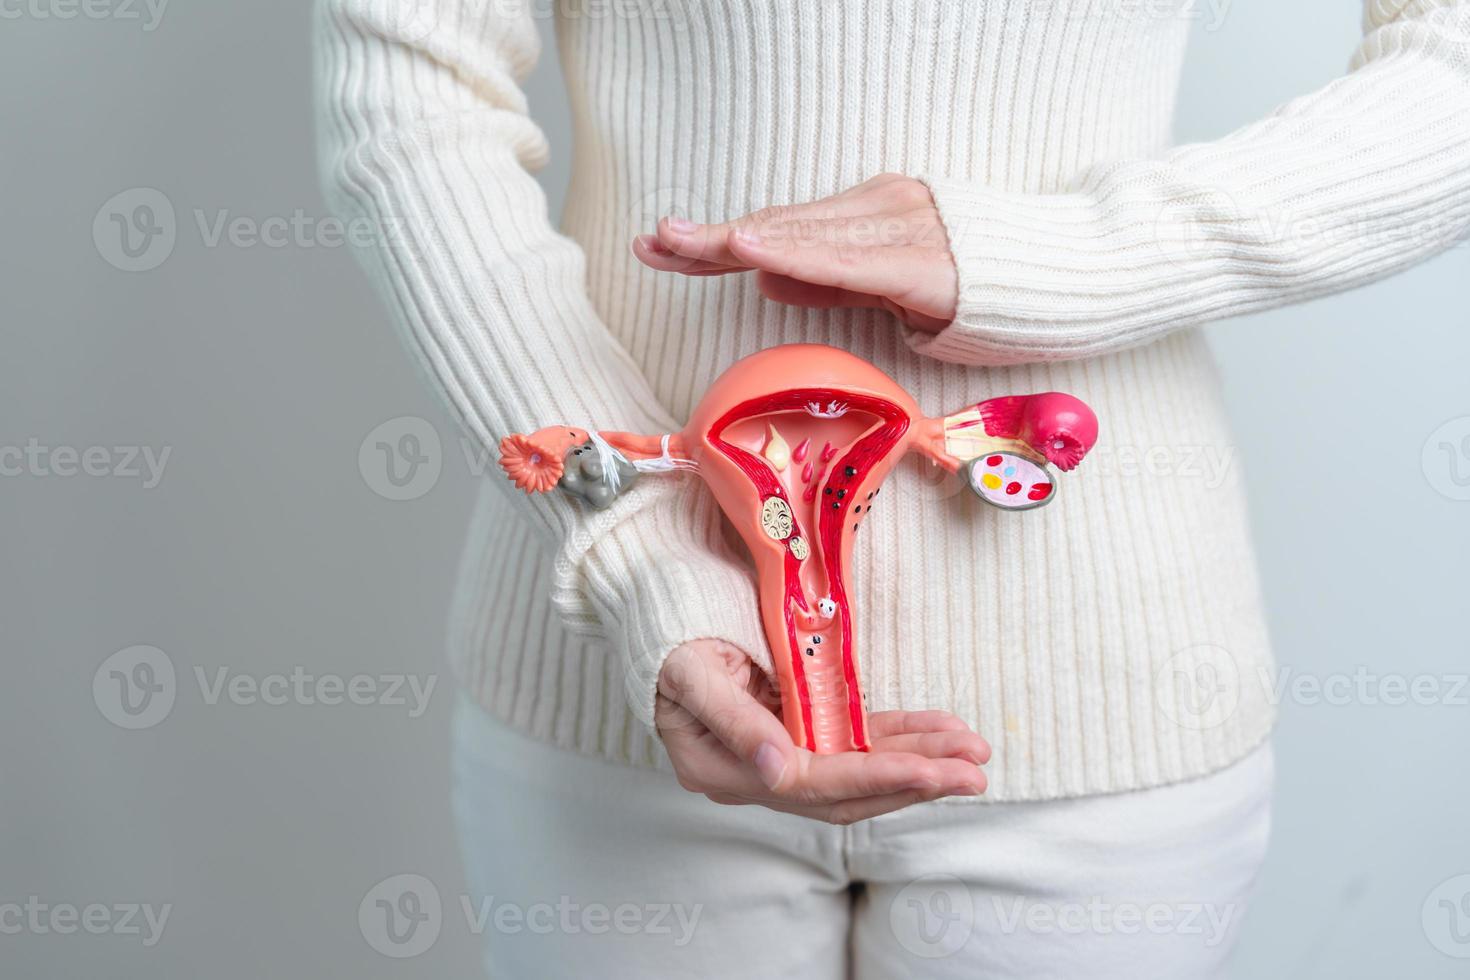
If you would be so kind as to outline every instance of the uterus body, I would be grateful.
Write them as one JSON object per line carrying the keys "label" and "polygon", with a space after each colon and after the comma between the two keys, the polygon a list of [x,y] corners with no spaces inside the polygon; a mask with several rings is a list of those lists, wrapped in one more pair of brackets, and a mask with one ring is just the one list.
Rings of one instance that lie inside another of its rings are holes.
{"label": "uterus body", "polygon": [[871,748],[857,652],[851,567],[854,539],[878,502],[883,480],[903,455],[916,451],[950,472],[962,471],[975,494],[1004,510],[1024,510],[1048,504],[1057,495],[1049,464],[1068,471],[1079,463],[1097,439],[1097,420],[1085,404],[1069,395],[1052,393],[991,399],[944,417],[928,418],[905,390],[872,364],[837,348],[802,344],[771,348],[738,361],[717,378],[679,433],[643,435],[552,426],[528,436],[512,435],[501,442],[502,467],[528,493],[560,487],[596,507],[606,506],[644,474],[684,469],[697,472],[741,536],[754,560],[762,618],[781,694],[783,722],[797,745],[822,754]]}

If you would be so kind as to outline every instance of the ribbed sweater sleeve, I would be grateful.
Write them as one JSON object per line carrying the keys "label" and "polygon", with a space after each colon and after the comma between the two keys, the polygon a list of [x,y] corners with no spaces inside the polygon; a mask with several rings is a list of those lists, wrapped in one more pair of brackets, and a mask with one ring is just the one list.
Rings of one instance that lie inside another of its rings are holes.
{"label": "ribbed sweater sleeve", "polygon": [[957,319],[937,334],[907,333],[912,349],[940,360],[980,366],[1090,357],[1152,341],[1168,331],[1350,289],[1395,272],[1463,240],[1470,223],[1470,0],[1368,0],[1364,36],[1345,77],[1216,142],[1178,147],[1156,159],[1114,162],[1091,168],[1060,194],[1014,193],[947,176],[927,176],[955,256],[960,281]]}
{"label": "ribbed sweater sleeve", "polygon": [[[494,452],[502,435],[557,424],[662,434],[678,427],[595,313],[585,289],[583,252],[550,224],[546,199],[529,171],[543,164],[548,150],[519,86],[540,53],[530,2],[484,3],[461,0],[320,0],[317,21],[318,93],[323,179],[334,209],[382,231],[362,257],[422,363],[470,434]],[[657,673],[667,653],[682,642],[708,637],[731,641],[769,670],[752,578],[722,539],[719,512],[695,479],[649,476],[606,511],[595,512],[555,493],[527,499],[504,480],[505,493],[516,498],[515,519],[533,523],[555,549],[553,597],[562,618],[573,630],[605,639],[625,657],[627,694],[638,717],[651,723]]]}

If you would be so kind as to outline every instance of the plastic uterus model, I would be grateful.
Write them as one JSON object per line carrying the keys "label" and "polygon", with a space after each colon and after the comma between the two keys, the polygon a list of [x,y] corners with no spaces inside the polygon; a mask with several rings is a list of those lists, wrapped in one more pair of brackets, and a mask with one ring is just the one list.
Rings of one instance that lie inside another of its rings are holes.
{"label": "plastic uterus model", "polygon": [[555,426],[501,441],[501,466],[527,493],[559,489],[604,508],[645,473],[690,469],[708,485],[754,557],[763,623],[778,677],[784,723],[796,744],[821,754],[870,748],[859,674],[850,565],[855,536],[874,507],[884,478],[904,453],[917,451],[954,474],[963,470],[967,484],[983,500],[1007,511],[1043,507],[1057,496],[1049,465],[1066,472],[1077,466],[1098,438],[1098,419],[1084,403],[1068,394],[1048,393],[993,398],[943,418],[928,418],[905,391],[872,364],[837,348],[803,344],[776,347],[739,360],[716,379],[680,433],[647,436]]}

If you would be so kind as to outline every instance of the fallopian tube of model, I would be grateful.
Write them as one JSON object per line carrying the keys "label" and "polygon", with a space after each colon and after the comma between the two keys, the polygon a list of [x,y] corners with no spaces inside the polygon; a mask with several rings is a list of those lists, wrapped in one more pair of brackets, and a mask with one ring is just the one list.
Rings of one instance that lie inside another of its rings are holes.
{"label": "fallopian tube of model", "polygon": [[1066,472],[1076,467],[1098,439],[1095,414],[1077,398],[1056,392],[993,398],[944,417],[927,418],[909,394],[872,364],[837,348],[804,344],[777,347],[743,358],[718,377],[678,434],[640,435],[554,426],[501,441],[501,465],[516,484],[531,494],[558,488],[602,509],[644,474],[689,470],[704,481],[744,540],[755,562],[763,622],[779,681],[784,722],[796,744],[821,754],[870,748],[859,676],[850,570],[854,538],[877,499],[883,478],[906,452],[917,451],[952,473],[963,471],[967,484],[982,500],[1006,510],[1029,510],[1053,501],[1057,489],[1049,465]]}

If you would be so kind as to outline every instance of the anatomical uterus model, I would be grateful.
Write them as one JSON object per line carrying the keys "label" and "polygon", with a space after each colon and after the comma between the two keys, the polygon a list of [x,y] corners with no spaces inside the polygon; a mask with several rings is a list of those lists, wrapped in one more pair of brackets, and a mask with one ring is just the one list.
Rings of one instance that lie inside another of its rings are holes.
{"label": "anatomical uterus model", "polygon": [[855,535],[877,502],[882,480],[905,453],[915,450],[952,473],[964,469],[967,483],[983,500],[1007,510],[1027,510],[1051,502],[1057,492],[1047,464],[1067,472],[1077,465],[1097,440],[1098,423],[1090,408],[1069,394],[1049,393],[993,398],[942,418],[927,418],[908,393],[872,364],[837,348],[803,344],[776,347],[742,359],[717,378],[680,433],[644,435],[553,426],[528,436],[510,435],[501,442],[502,468],[528,493],[560,488],[599,508],[607,506],[643,474],[682,469],[697,471],[743,538],[754,560],[764,627],[779,682],[784,722],[796,744],[821,754],[870,748],[859,674],[850,565]]}

